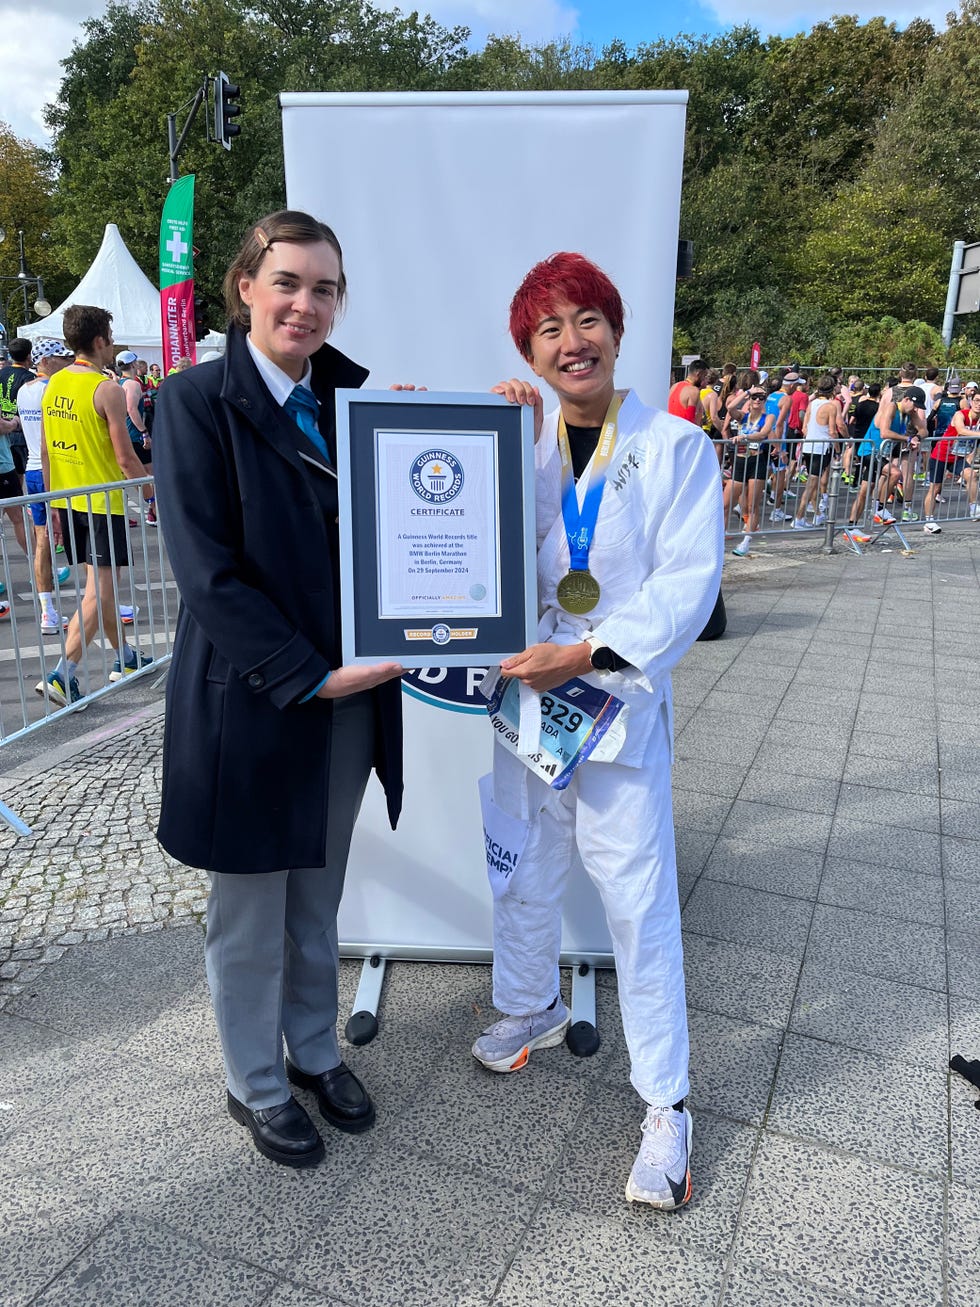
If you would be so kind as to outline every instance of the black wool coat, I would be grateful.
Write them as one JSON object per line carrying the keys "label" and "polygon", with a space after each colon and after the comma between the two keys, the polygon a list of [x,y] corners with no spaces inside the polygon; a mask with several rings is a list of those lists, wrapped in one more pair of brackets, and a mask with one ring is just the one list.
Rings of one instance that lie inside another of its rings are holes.
{"label": "black wool coat", "polygon": [[[249,353],[243,331],[229,328],[226,357],[169,377],[158,391],[153,454],[160,519],[181,600],[168,683],[159,841],[182,863],[215,871],[253,873],[324,864],[332,704],[321,698],[299,703],[341,661],[337,545],[338,484],[311,443],[272,398]],[[384,787],[392,827],[400,811],[402,788],[401,682],[395,680],[376,688],[374,766]],[[313,387],[326,415],[333,415],[335,388],[361,386],[369,373],[326,344],[311,358]],[[326,442],[335,456],[333,427]]]}

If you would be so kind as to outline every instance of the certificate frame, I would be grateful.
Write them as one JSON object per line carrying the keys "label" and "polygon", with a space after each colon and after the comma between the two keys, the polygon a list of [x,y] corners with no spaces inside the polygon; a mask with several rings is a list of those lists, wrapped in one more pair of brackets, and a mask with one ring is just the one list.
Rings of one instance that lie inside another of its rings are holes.
{"label": "certificate frame", "polygon": [[[533,409],[509,403],[501,396],[476,393],[339,389],[336,394],[340,545],[342,652],[345,665],[397,661],[407,669],[493,665],[527,647],[536,639],[537,611]],[[411,523],[414,560],[436,563],[418,588],[453,588],[447,573],[464,573],[455,586],[462,594],[413,596],[405,578],[409,535],[397,527]],[[446,451],[461,475],[434,498],[418,475],[432,470],[423,460],[433,451]],[[490,573],[469,587],[467,549]]]}

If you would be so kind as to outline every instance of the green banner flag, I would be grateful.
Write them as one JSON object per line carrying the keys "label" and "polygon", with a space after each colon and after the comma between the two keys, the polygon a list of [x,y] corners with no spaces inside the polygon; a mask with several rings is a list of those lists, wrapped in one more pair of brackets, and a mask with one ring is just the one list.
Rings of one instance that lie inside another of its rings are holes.
{"label": "green banner flag", "polygon": [[193,268],[193,227],[194,175],[187,175],[177,180],[170,188],[164,205],[160,228],[159,271],[163,348],[164,376],[170,371],[179,358],[188,357],[196,363],[196,343]]}

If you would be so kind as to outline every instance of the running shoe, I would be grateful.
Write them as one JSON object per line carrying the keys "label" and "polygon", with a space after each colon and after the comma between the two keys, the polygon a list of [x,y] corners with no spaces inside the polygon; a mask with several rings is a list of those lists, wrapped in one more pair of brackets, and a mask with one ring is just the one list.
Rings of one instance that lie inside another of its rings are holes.
{"label": "running shoe", "polygon": [[784,522],[790,520],[789,515],[781,509],[774,509],[770,515],[770,522]]}
{"label": "running shoe", "polygon": [[487,1068],[497,1072],[509,1072],[519,1070],[525,1066],[533,1049],[556,1046],[562,1042],[570,1020],[570,1012],[559,999],[552,1008],[527,1016],[507,1016],[484,1031],[471,1048],[473,1056]]}
{"label": "running shoe", "polygon": [[740,543],[731,550],[732,554],[739,557],[745,557],[749,555],[751,548],[751,537],[746,535]]}
{"label": "running shoe", "polygon": [[882,508],[874,514],[874,523],[878,525],[891,525],[896,523],[897,519],[887,508]]}
{"label": "running shoe", "polygon": [[924,533],[927,533],[933,535],[941,533],[942,528],[932,517],[926,519],[922,528]]}
{"label": "running shoe", "polygon": [[11,610],[9,604],[3,601],[0,601],[0,619],[9,618]]}
{"label": "running shoe", "polygon": [[42,614],[40,628],[42,633],[47,634],[58,633],[67,628],[69,624],[69,619],[61,616],[56,612],[46,612]]}
{"label": "running shoe", "polygon": [[35,687],[36,693],[49,698],[63,706],[81,701],[83,697],[76,677],[71,677],[68,682],[67,691],[62,677],[58,671],[53,671],[46,679],[38,683]]}
{"label": "running shoe", "polygon": [[113,669],[108,678],[110,682],[116,682],[121,680],[153,662],[153,658],[147,655],[143,655],[134,649],[128,649],[124,668],[121,664],[120,657],[116,658]]}
{"label": "running shoe", "polygon": [[872,538],[871,536],[854,527],[847,527],[844,532],[845,536],[857,544],[867,544],[871,542]]}
{"label": "running shoe", "polygon": [[910,509],[905,509],[901,518],[903,522],[913,522],[919,520],[919,515]]}
{"label": "running shoe", "polygon": [[158,524],[155,508],[151,507],[146,515],[145,521],[147,526],[157,528]]}
{"label": "running shoe", "polygon": [[0,580],[0,596],[6,595],[6,585]]}
{"label": "running shoe", "polygon": [[679,1111],[670,1106],[661,1108],[650,1106],[641,1127],[642,1135],[640,1147],[626,1186],[625,1197],[630,1202],[646,1203],[660,1210],[673,1210],[686,1204],[691,1198],[690,1156],[692,1144],[693,1124],[690,1112],[685,1108]]}
{"label": "running shoe", "polygon": [[814,517],[813,527],[818,528],[824,526],[826,522],[826,515],[824,512],[820,512]]}
{"label": "running shoe", "polygon": [[135,607],[123,605],[119,605],[120,620],[123,625],[132,625],[140,611],[139,607]]}
{"label": "running shoe", "polygon": [[67,566],[60,569],[57,574],[57,581],[59,586],[64,584],[69,580],[71,573],[71,568]]}
{"label": "running shoe", "polygon": [[811,530],[810,526],[805,519],[794,519],[792,529],[797,530]]}

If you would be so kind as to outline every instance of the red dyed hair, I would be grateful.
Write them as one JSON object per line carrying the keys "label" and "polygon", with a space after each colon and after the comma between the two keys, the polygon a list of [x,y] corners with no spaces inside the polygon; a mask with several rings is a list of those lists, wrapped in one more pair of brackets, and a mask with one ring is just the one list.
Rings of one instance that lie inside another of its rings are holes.
{"label": "red dyed hair", "polygon": [[524,278],[510,305],[509,329],[515,344],[523,358],[529,360],[532,355],[531,338],[539,324],[554,311],[556,305],[564,301],[580,307],[598,309],[608,321],[617,338],[622,335],[624,328],[624,309],[620,294],[605,272],[580,253],[557,252],[535,265]]}

